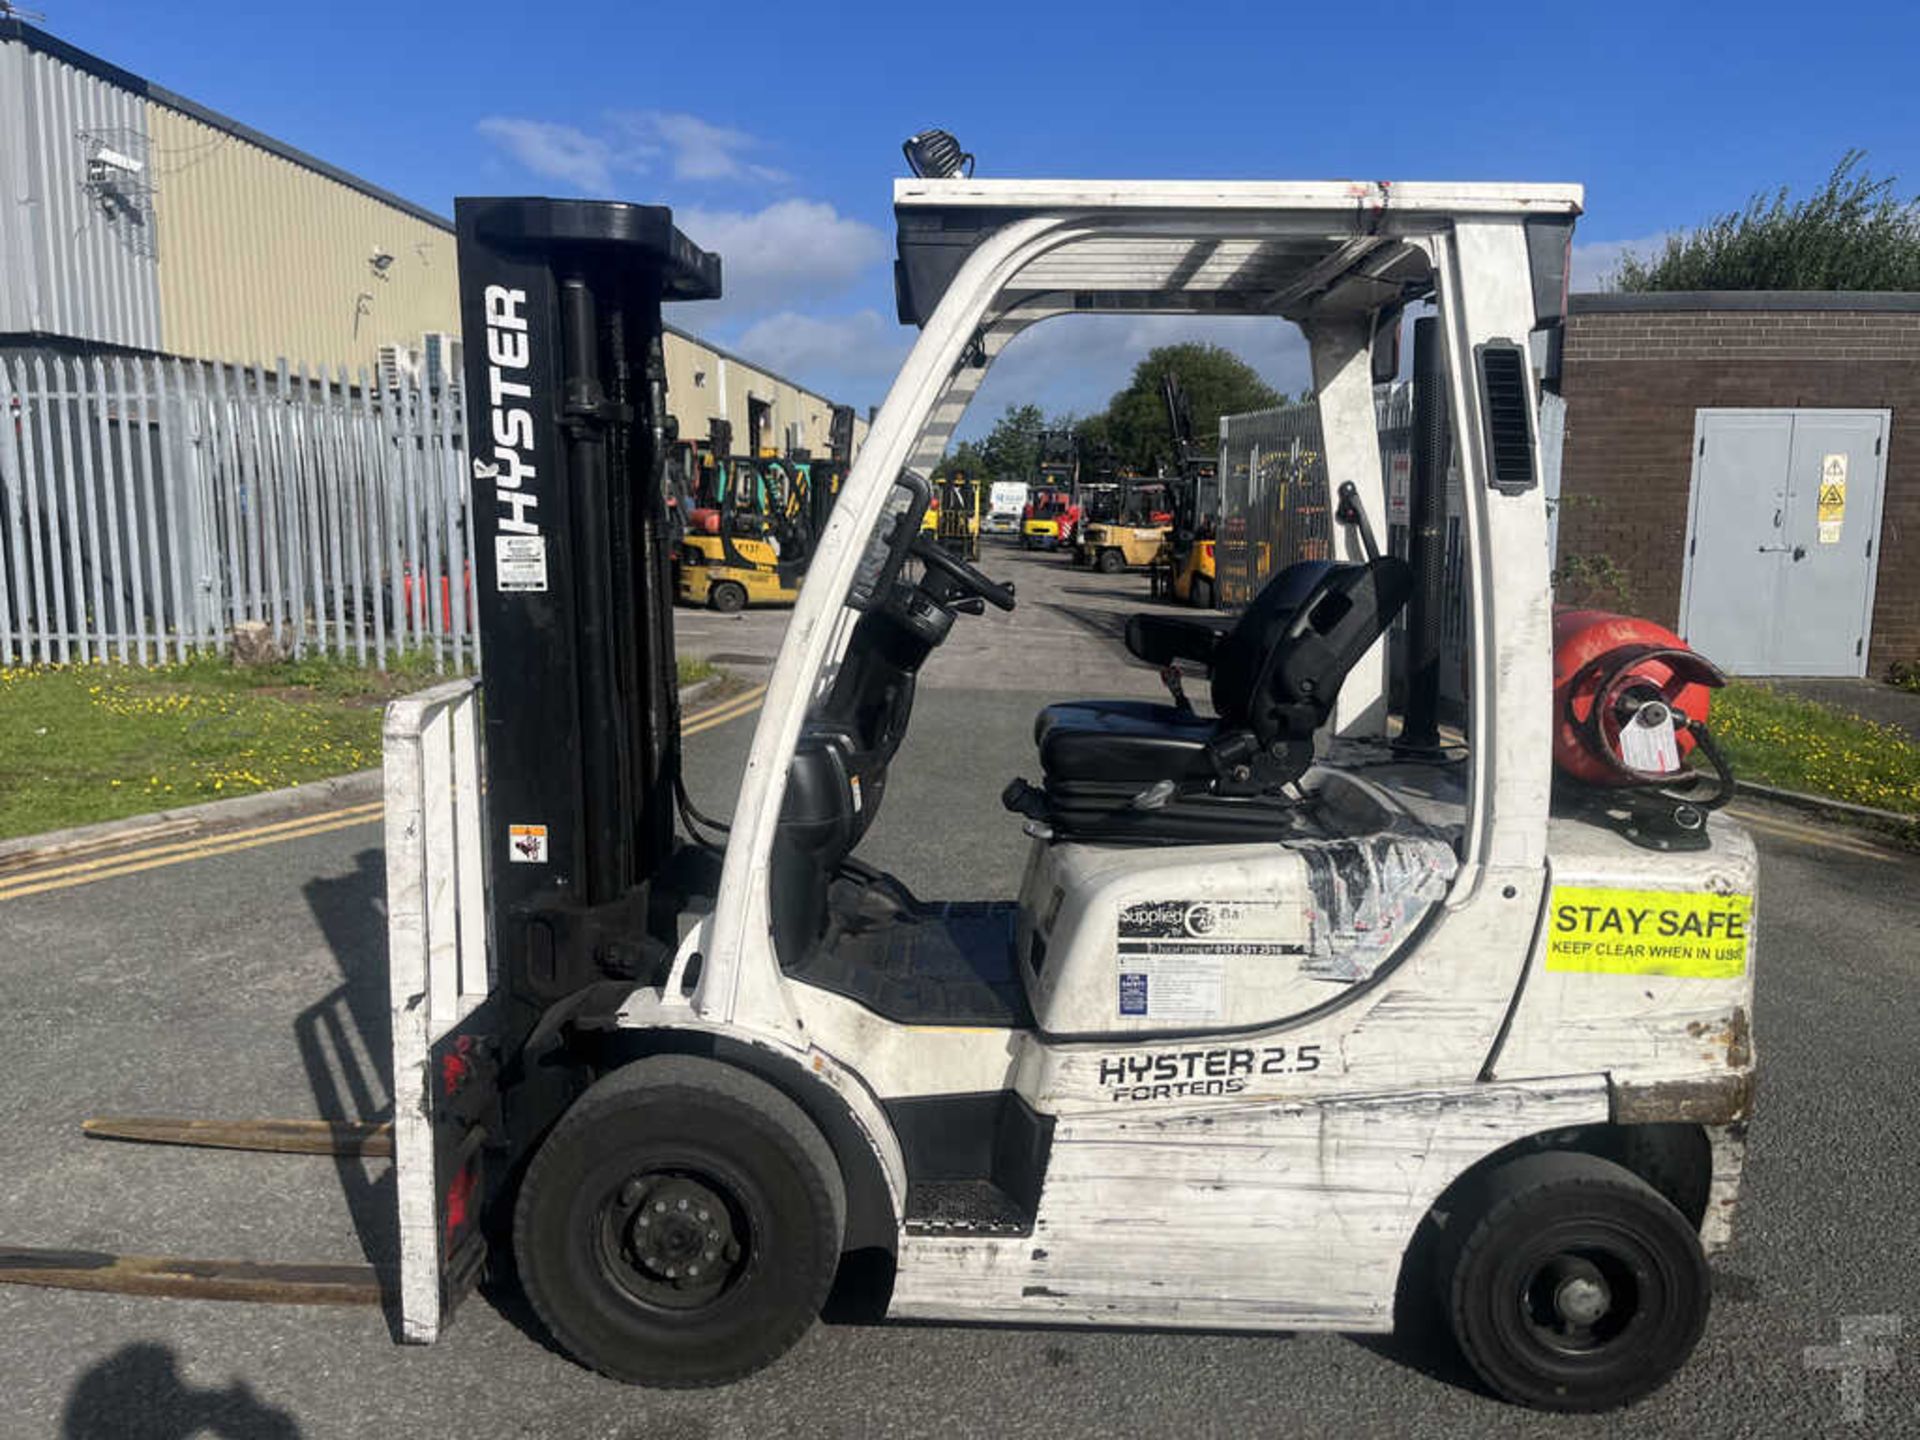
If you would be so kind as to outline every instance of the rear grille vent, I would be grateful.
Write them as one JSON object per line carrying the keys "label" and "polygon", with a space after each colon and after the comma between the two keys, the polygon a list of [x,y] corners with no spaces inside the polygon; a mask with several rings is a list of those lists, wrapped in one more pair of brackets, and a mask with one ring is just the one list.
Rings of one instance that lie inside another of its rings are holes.
{"label": "rear grille vent", "polygon": [[1481,404],[1484,418],[1490,485],[1503,494],[1517,494],[1534,487],[1536,480],[1533,457],[1533,428],[1527,381],[1528,354],[1525,347],[1506,341],[1493,341],[1477,347],[1476,354]]}

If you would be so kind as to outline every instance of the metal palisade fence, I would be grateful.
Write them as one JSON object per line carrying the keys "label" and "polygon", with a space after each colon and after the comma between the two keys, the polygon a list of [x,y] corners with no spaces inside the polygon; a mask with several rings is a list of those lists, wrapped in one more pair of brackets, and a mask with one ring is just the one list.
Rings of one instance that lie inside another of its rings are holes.
{"label": "metal palisade fence", "polygon": [[40,355],[0,357],[0,664],[111,661],[149,666],[225,648],[236,625],[259,621],[293,655],[321,652],[383,666],[398,651],[424,650],[443,671],[476,667],[480,648],[473,615],[462,399],[459,389],[383,388],[342,370],[202,364],[170,359]]}
{"label": "metal palisade fence", "polygon": [[[1216,562],[1221,606],[1242,609],[1274,573],[1297,561],[1332,558],[1332,509],[1318,404],[1312,401],[1221,418],[1219,461],[1221,496]],[[1409,493],[1412,459],[1412,386],[1404,381],[1376,387],[1374,397],[1386,502],[1385,517],[1371,517],[1392,553],[1405,557],[1409,551]],[[1450,465],[1446,479],[1444,589],[1446,600],[1441,617],[1441,687],[1443,700],[1453,705],[1464,701],[1468,636],[1463,491],[1457,465]],[[1559,395],[1546,394],[1539,410],[1542,481],[1552,517],[1556,511],[1566,406]],[[1405,625],[1404,613],[1392,632],[1397,637]]]}
{"label": "metal palisade fence", "polygon": [[[1334,558],[1332,505],[1318,404],[1311,401],[1221,418],[1219,465],[1222,498],[1216,559],[1221,605],[1229,609],[1243,608],[1270,577],[1293,562]],[[1411,471],[1412,386],[1401,382],[1377,387],[1374,394],[1387,514],[1369,517],[1391,552],[1405,556],[1408,548],[1408,490]],[[1442,698],[1457,702],[1463,697],[1466,624],[1461,492],[1458,471],[1448,468],[1445,566],[1447,603],[1442,616]]]}

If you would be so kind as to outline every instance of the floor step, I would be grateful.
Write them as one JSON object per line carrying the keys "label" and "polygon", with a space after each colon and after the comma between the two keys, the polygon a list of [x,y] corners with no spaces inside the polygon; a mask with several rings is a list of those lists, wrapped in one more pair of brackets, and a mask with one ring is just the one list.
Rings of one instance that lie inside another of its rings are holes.
{"label": "floor step", "polygon": [[910,1186],[905,1226],[910,1234],[933,1235],[965,1234],[1023,1236],[1032,1234],[1034,1217],[1031,1211],[988,1180],[918,1182]]}

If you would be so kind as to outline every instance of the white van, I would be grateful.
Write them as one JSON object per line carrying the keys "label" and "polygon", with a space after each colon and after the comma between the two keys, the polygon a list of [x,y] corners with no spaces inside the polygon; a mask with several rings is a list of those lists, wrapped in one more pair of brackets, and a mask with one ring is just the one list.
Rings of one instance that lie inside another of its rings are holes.
{"label": "white van", "polygon": [[989,495],[989,511],[983,522],[983,529],[988,533],[1018,535],[1024,510],[1028,500],[1029,488],[1024,482],[997,481],[992,484]]}

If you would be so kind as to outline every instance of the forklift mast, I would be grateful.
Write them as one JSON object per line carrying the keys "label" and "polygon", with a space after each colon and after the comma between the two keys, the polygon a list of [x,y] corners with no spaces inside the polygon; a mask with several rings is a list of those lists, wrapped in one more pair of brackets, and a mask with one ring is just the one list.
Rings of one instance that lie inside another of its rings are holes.
{"label": "forklift mast", "polygon": [[1213,477],[1215,462],[1202,454],[1195,442],[1190,404],[1176,373],[1170,369],[1162,374],[1162,394],[1168,413],[1174,450],[1175,478],[1171,485],[1173,525],[1177,546],[1183,547],[1199,536],[1202,520],[1201,486]]}
{"label": "forklift mast", "polygon": [[456,209],[467,375],[480,634],[491,670],[511,682],[488,686],[485,710],[486,855],[492,885],[491,944],[510,1027],[592,981],[637,970],[632,938],[660,928],[645,923],[647,885],[671,855],[679,756],[667,499],[667,430],[660,302],[718,296],[721,265],[674,228],[668,208],[552,199],[462,199]]}

